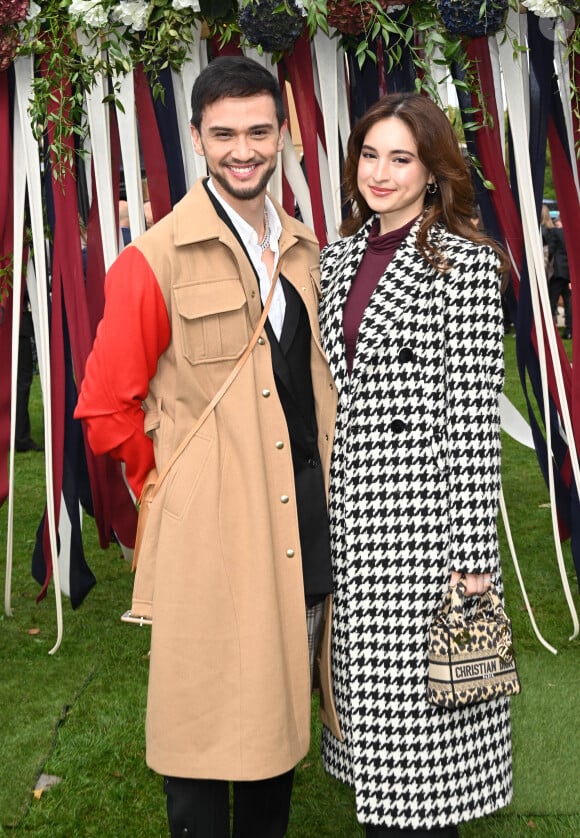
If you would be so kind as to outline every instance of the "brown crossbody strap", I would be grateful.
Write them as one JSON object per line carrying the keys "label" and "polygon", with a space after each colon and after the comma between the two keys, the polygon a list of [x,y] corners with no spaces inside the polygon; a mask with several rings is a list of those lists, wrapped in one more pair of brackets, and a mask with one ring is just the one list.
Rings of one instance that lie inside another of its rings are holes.
{"label": "brown crossbody strap", "polygon": [[[275,288],[279,278],[279,269],[275,270],[272,280],[271,286],[263,308],[262,313],[255,330],[248,344],[232,370],[220,388],[207,405],[186,436],[174,452],[156,479],[152,491],[146,495],[149,503],[157,493],[161,485],[176,461],[211,413],[234,381],[249,357],[264,327],[272,300]],[[145,492],[152,484],[146,482],[140,500],[140,505],[145,499]]]}

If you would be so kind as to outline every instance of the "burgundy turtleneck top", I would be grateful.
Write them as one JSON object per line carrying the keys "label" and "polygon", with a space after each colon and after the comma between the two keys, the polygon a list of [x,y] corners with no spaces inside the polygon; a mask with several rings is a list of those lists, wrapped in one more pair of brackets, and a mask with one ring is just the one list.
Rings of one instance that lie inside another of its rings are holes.
{"label": "burgundy turtleneck top", "polygon": [[346,350],[346,356],[348,371],[352,372],[358,334],[365,310],[378,283],[390,263],[395,252],[401,243],[405,239],[416,219],[412,220],[397,230],[379,236],[379,220],[371,226],[367,243],[367,247],[349,291],[343,314],[343,327]]}

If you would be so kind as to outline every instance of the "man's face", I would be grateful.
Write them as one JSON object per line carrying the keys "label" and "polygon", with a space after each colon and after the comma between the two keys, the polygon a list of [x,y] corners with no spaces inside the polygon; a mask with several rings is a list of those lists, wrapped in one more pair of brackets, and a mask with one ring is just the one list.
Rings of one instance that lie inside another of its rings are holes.
{"label": "man's face", "polygon": [[206,158],[208,170],[218,191],[229,204],[253,199],[264,193],[271,176],[276,167],[278,152],[282,150],[286,123],[278,125],[273,97],[267,93],[249,97],[230,97],[221,99],[204,108],[199,132],[193,125],[191,130],[195,151]]}

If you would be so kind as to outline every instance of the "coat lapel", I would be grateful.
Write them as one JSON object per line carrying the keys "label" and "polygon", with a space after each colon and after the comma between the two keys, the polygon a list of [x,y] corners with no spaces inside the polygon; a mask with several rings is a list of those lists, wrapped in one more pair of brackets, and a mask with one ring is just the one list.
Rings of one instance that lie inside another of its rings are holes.
{"label": "coat lapel", "polygon": [[[366,368],[377,363],[377,357],[384,349],[386,340],[405,342],[405,338],[410,338],[415,342],[422,323],[427,322],[426,311],[432,304],[432,292],[437,271],[424,260],[417,252],[415,241],[419,224],[418,220],[397,250],[369,300],[360,325],[351,380],[351,388],[356,388]],[[391,330],[390,336],[386,336],[387,327]]]}
{"label": "coat lapel", "polygon": [[349,291],[367,246],[368,233],[374,220],[372,217],[354,236],[337,241],[323,251],[321,260],[322,280],[322,298],[320,308],[320,322],[322,339],[332,374],[339,393],[347,389],[349,384],[343,326],[343,316],[344,308]]}
{"label": "coat lapel", "polygon": [[[366,309],[361,323],[352,375],[349,381],[343,329],[343,313],[348,294],[367,246],[368,234],[374,220],[373,216],[353,237],[336,242],[324,251],[322,256],[323,278],[323,295],[320,313],[322,335],[331,370],[339,392],[348,389],[352,393],[367,365],[376,363],[377,344],[384,344],[386,323],[392,323],[397,310],[404,309],[412,299],[419,321],[424,307],[430,308],[435,304],[433,292],[441,274],[417,254],[415,240],[420,221],[415,224],[394,255],[392,261],[379,281]],[[437,236],[438,246],[444,249],[448,244],[444,232],[439,228],[431,234]]]}

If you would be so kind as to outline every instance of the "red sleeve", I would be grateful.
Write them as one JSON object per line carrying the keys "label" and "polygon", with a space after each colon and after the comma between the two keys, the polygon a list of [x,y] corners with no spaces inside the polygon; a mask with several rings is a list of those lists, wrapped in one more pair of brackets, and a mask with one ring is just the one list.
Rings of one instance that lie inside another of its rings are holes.
{"label": "red sleeve", "polygon": [[168,346],[171,333],[169,319],[164,299],[156,279],[146,259],[138,249],[130,246],[125,249],[111,267],[105,281],[105,308],[87,364],[74,417],[84,419],[90,446],[95,454],[109,453],[126,464],[126,478],[138,498],[146,476],[154,466],[153,443],[144,431],[144,413],[141,405],[149,390],[149,381],[155,374],[159,357]]}

